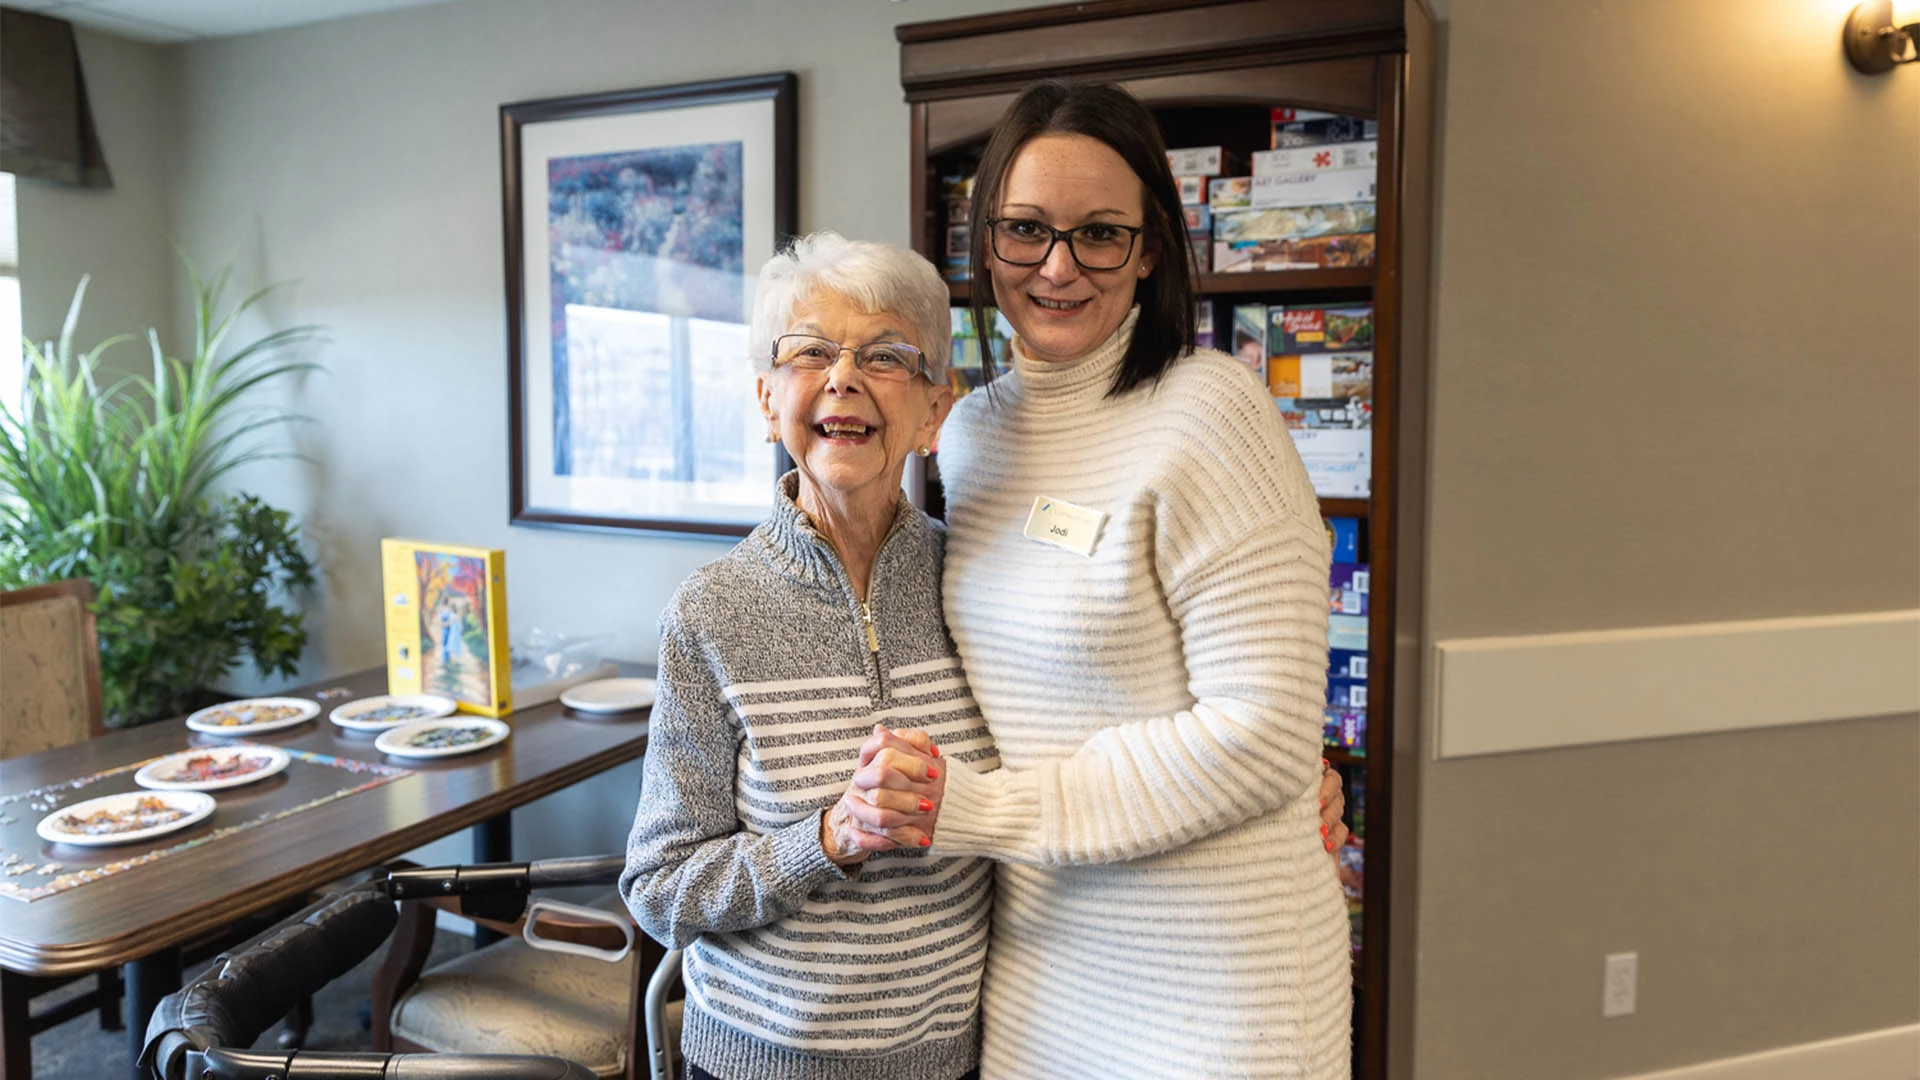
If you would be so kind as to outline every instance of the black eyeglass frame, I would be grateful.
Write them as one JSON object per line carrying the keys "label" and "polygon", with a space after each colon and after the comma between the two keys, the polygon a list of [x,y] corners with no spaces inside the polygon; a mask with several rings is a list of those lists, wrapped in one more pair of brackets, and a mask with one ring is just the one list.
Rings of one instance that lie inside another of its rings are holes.
{"label": "black eyeglass frame", "polygon": [[[998,217],[987,219],[990,247],[995,257],[1013,266],[1028,267],[1043,265],[1061,240],[1066,240],[1070,256],[1082,270],[1094,272],[1108,272],[1125,268],[1140,237],[1146,230],[1145,226],[1134,226],[1111,222],[1090,222],[1067,229],[1058,229],[1036,219],[1020,217]],[[1105,228],[1118,229],[1129,233],[1129,243],[1120,261],[1112,266],[1092,266],[1079,256],[1074,240],[1075,234],[1087,228]],[[999,225],[1004,222],[1015,222],[1033,225],[1048,231],[1051,237],[1047,246],[1038,259],[1027,262],[1007,257],[998,250]]]}
{"label": "black eyeglass frame", "polygon": [[[906,342],[888,341],[874,341],[858,346],[846,345],[818,335],[797,332],[777,335],[771,344],[769,360],[774,368],[795,366],[791,360],[783,364],[780,359],[780,342],[788,338],[805,338],[820,342],[835,348],[835,364],[840,353],[853,352],[855,368],[865,374],[872,375],[862,357],[862,351],[877,347],[889,347],[909,351],[917,360],[917,369],[907,375],[908,380],[919,376],[931,384],[936,383],[929,359],[924,351]],[[823,368],[802,370],[826,370],[832,367],[831,363]]]}

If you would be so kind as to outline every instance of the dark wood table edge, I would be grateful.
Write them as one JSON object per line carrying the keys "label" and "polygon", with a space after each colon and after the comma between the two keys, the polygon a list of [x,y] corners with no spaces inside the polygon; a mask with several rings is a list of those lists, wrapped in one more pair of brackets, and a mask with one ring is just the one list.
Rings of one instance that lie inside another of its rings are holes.
{"label": "dark wood table edge", "polygon": [[[0,941],[0,966],[20,974],[53,976],[82,974],[121,964],[194,939],[229,923],[244,912],[274,905],[478,824],[644,755],[645,739],[623,746],[616,746],[571,763],[512,793],[495,793],[428,820],[417,823],[326,859],[264,881],[243,900],[233,898],[191,909],[155,932],[100,939],[80,946],[22,950]],[[80,887],[110,887],[109,880]]]}

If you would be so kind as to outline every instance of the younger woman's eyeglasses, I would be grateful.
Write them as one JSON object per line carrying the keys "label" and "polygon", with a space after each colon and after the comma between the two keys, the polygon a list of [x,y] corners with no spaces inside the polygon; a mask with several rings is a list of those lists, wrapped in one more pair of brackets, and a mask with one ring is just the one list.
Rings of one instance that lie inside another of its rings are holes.
{"label": "younger woman's eyeglasses", "polygon": [[1057,229],[1037,220],[1022,218],[996,218],[987,220],[993,252],[1002,262],[1025,267],[1042,265],[1060,241],[1065,240],[1071,256],[1082,269],[1098,271],[1119,269],[1127,263],[1136,240],[1145,228],[1108,222],[1093,222],[1067,229]]}

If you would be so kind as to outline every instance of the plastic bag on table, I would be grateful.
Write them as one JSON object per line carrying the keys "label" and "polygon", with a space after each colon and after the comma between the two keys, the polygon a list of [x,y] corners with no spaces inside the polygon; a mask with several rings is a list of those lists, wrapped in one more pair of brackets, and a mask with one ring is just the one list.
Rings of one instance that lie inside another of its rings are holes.
{"label": "plastic bag on table", "polygon": [[524,708],[554,700],[567,688],[591,680],[610,677],[617,673],[617,666],[603,654],[614,635],[609,633],[569,635],[534,625],[511,644],[511,672],[514,708]]}

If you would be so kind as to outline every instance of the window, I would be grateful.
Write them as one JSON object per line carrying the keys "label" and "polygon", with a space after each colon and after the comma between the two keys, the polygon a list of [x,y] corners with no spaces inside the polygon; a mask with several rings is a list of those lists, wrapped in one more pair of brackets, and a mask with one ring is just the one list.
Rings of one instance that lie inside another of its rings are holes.
{"label": "window", "polygon": [[17,413],[23,400],[24,368],[18,264],[17,221],[14,175],[0,172],[0,402],[8,411]]}

